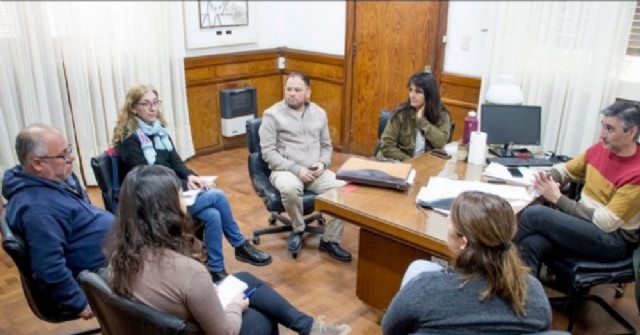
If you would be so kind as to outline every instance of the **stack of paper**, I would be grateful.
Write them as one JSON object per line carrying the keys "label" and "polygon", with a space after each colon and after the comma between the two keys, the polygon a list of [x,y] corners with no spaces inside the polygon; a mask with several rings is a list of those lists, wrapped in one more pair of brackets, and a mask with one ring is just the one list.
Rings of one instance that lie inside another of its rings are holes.
{"label": "stack of paper", "polygon": [[522,185],[529,186],[533,185],[534,179],[534,175],[540,171],[544,171],[549,169],[551,167],[518,167],[518,170],[522,173],[522,177],[513,177],[506,166],[502,165],[498,163],[492,162],[484,169],[483,175],[489,177],[503,180],[515,183]]}
{"label": "stack of paper", "polygon": [[417,196],[416,203],[421,206],[430,208],[448,215],[449,211],[445,205],[461,193],[467,191],[479,191],[497,195],[503,197],[514,207],[523,205],[533,200],[533,195],[528,193],[526,188],[522,186],[498,185],[476,181],[454,180],[438,177],[430,177],[427,187],[422,187]]}
{"label": "stack of paper", "polygon": [[184,191],[182,193],[183,200],[185,201],[186,206],[190,206],[194,204],[198,195],[204,190],[211,188],[216,188],[216,182],[217,176],[200,176],[200,178],[204,184],[204,189],[196,189]]}

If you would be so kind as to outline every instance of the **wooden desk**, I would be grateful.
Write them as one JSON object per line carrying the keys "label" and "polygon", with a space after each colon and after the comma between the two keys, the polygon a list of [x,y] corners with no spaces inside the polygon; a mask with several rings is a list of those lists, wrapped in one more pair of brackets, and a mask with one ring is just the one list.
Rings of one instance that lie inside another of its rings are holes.
{"label": "wooden desk", "polygon": [[439,176],[463,180],[480,180],[483,166],[474,166],[452,160],[445,160],[426,154],[408,161],[416,171],[416,177],[413,185],[406,193],[393,190],[357,185],[356,189],[340,188],[324,193],[316,198],[315,209],[348,221],[361,227],[359,242],[356,294],[363,302],[382,310],[386,309],[394,295],[399,290],[402,277],[409,264],[415,259],[430,259],[432,255],[445,259],[450,259],[446,238],[448,227],[447,217],[432,211],[422,210],[416,206],[415,200],[420,188],[425,186],[430,176]]}

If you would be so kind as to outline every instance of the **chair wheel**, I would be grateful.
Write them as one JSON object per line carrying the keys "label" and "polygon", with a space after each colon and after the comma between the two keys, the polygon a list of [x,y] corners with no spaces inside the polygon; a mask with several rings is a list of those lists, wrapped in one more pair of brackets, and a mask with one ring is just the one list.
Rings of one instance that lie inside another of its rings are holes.
{"label": "chair wheel", "polygon": [[291,255],[293,259],[297,259],[298,253],[299,252],[293,252]]}
{"label": "chair wheel", "polygon": [[622,287],[616,287],[615,292],[615,298],[619,298],[623,296],[624,294],[624,288]]}
{"label": "chair wheel", "polygon": [[275,225],[277,221],[276,219],[272,218],[271,217],[268,221],[269,225]]}
{"label": "chair wheel", "polygon": [[258,236],[254,236],[252,239],[253,244],[255,245],[259,245],[260,243],[260,237]]}
{"label": "chair wheel", "polygon": [[318,224],[321,225],[325,225],[326,221],[327,220],[323,218],[319,218],[318,220]]}

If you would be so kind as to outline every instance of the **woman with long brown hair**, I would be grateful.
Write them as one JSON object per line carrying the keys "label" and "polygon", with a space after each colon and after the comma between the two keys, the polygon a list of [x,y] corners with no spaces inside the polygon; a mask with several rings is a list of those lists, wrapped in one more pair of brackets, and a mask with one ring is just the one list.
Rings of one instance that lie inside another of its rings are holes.
{"label": "woman with long brown hair", "polygon": [[405,275],[404,285],[394,298],[382,322],[384,335],[417,333],[514,334],[531,333],[548,330],[551,322],[551,309],[542,286],[538,280],[529,274],[528,269],[521,260],[516,248],[511,243],[516,231],[517,224],[513,210],[507,201],[494,195],[474,191],[461,193],[455,200],[451,208],[447,242],[453,257],[453,267],[445,270],[434,263],[423,261],[414,262]]}
{"label": "woman with long brown hair", "polygon": [[295,308],[267,284],[249,273],[236,273],[234,276],[248,284],[247,294],[253,289],[250,299],[239,293],[225,309],[219,300],[218,290],[204,265],[191,257],[198,249],[195,245],[185,204],[181,197],[180,181],[174,172],[167,167],[155,165],[144,165],[135,168],[125,177],[121,190],[116,222],[109,236],[106,253],[110,263],[107,269],[107,278],[114,291],[176,316],[186,321],[192,334],[277,334],[279,323],[301,334],[320,335],[347,335],[350,331],[350,326],[328,324],[309,316]]}

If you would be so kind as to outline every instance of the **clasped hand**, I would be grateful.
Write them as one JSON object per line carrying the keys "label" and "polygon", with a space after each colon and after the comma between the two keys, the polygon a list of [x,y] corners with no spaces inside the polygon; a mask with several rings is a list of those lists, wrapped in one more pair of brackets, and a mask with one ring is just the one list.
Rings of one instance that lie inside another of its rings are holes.
{"label": "clasped hand", "polygon": [[552,179],[550,174],[542,171],[534,175],[534,181],[533,186],[536,191],[549,202],[556,204],[562,194],[560,190],[560,185]]}
{"label": "clasped hand", "polygon": [[189,189],[200,189],[207,190],[214,187],[216,185],[214,185],[210,182],[208,182],[204,180],[198,176],[194,175],[189,175],[187,181],[187,185]]}
{"label": "clasped hand", "polygon": [[325,168],[324,164],[320,162],[313,164],[310,168],[302,167],[298,173],[298,177],[305,183],[310,183],[312,182],[324,172]]}

